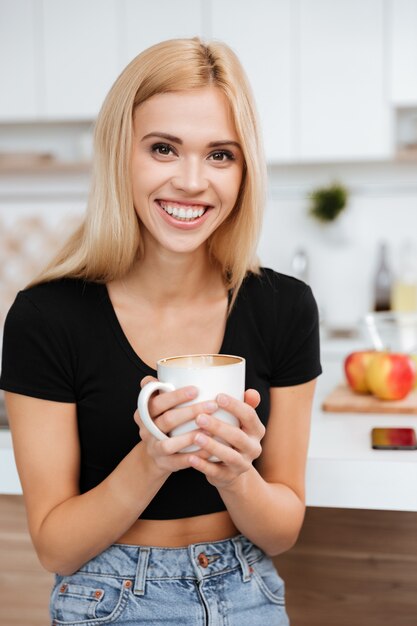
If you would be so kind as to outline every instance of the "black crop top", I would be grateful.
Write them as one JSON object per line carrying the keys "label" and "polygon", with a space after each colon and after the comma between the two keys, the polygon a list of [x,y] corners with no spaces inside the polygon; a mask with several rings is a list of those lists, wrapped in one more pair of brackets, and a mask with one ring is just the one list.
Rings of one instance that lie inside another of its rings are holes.
{"label": "black crop top", "polygon": [[[85,492],[104,480],[139,440],[138,428],[133,419],[141,378],[157,373],[142,361],[129,343],[118,321],[105,285],[73,279],[62,279],[20,291],[5,321],[0,388],[17,393],[54,401],[76,403],[81,452],[80,491]],[[257,412],[263,423],[267,425],[269,410],[269,387],[290,386],[306,382],[320,375],[318,316],[316,304],[310,288],[300,281],[264,268],[260,275],[247,274],[227,323],[220,353],[241,355],[247,360],[246,388],[256,388],[262,396]],[[141,515],[145,519],[173,519],[205,514],[226,510],[216,488],[210,485],[203,474],[191,468],[172,473]],[[199,494],[192,498],[188,494]]]}

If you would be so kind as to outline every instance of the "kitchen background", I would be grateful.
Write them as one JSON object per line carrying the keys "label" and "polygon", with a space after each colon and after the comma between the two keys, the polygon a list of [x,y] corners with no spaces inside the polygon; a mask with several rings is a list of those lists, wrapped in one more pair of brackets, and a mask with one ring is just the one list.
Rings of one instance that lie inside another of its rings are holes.
{"label": "kitchen background", "polygon": [[[358,320],[373,307],[375,276],[380,245],[386,243],[392,276],[402,276],[401,257],[406,245],[411,250],[407,280],[417,285],[417,156],[417,0],[0,0],[0,328],[16,292],[33,276],[81,219],[86,203],[89,182],[93,124],[103,98],[122,68],[141,50],[162,39],[185,36],[223,39],[236,50],[248,73],[258,104],[268,162],[269,183],[267,207],[259,252],[263,264],[288,273],[300,273],[300,260],[307,259],[308,278],[320,306],[324,342],[332,337],[353,335],[358,328]],[[336,181],[346,186],[349,193],[347,207],[333,224],[320,224],[309,215],[309,193]],[[335,515],[329,521],[338,554],[337,540],[364,521]],[[307,526],[313,545],[324,522],[311,511],[312,526]],[[13,530],[18,508],[12,499],[5,519]],[[412,536],[409,520],[402,525],[402,536]],[[342,617],[325,625],[341,626]],[[411,623],[397,617],[397,625]],[[381,529],[387,518],[378,517]],[[314,624],[325,626],[322,616]],[[359,617],[348,622],[362,624]]]}
{"label": "kitchen background", "polygon": [[[92,125],[106,92],[124,65],[146,46],[165,38],[198,35],[226,40],[238,53],[251,80],[259,108],[269,169],[269,198],[259,252],[263,263],[285,272],[295,273],[294,256],[301,247],[308,259],[308,278],[318,299],[325,328],[349,331],[373,304],[373,286],[379,243],[387,242],[391,270],[397,273],[401,250],[407,241],[417,244],[417,2],[413,0],[167,0],[14,0],[0,0],[0,230],[1,234],[0,321],[3,317],[17,288],[24,284],[81,218],[88,191]],[[347,186],[349,193],[348,207],[333,225],[322,226],[308,215],[308,195],[312,189],[337,181]]]}

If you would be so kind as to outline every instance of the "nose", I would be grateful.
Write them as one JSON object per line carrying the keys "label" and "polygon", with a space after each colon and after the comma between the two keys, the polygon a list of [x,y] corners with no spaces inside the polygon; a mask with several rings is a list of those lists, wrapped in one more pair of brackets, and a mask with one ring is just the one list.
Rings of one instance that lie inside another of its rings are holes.
{"label": "nose", "polygon": [[187,158],[178,163],[178,167],[172,179],[172,185],[178,190],[183,191],[189,194],[196,194],[204,191],[208,188],[209,184],[208,180],[205,174],[204,164],[197,158]]}

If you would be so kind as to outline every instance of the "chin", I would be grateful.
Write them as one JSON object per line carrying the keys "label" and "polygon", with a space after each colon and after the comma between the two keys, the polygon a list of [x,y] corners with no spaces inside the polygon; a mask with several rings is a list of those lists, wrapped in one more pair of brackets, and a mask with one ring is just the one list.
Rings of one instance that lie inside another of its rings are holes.
{"label": "chin", "polygon": [[160,241],[160,245],[167,251],[171,253],[184,254],[190,254],[195,252],[203,247],[207,246],[208,237],[203,238],[193,238],[188,235],[187,237],[171,237],[167,240]]}

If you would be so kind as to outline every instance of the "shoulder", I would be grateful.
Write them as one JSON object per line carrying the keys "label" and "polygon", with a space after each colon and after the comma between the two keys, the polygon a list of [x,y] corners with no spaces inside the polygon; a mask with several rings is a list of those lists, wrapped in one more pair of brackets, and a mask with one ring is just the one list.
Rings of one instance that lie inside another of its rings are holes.
{"label": "shoulder", "polygon": [[82,281],[65,279],[38,284],[20,291],[6,317],[3,335],[1,384],[3,388],[25,395],[47,399],[68,402],[74,402],[74,383],[79,363],[79,356],[83,348],[85,354],[91,332],[95,327],[97,315],[90,313],[98,308],[83,304],[93,296],[89,286]]}
{"label": "shoulder", "polygon": [[47,314],[49,318],[55,314],[66,314],[70,315],[80,307],[84,307],[89,302],[97,301],[97,296],[102,285],[85,281],[80,279],[64,278],[61,279],[35,285],[22,290],[18,293],[15,304],[26,303],[27,306],[42,313]]}
{"label": "shoulder", "polygon": [[256,321],[258,332],[269,346],[270,385],[274,387],[290,386],[304,383],[318,376],[321,372],[319,346],[319,318],[317,305],[310,286],[299,279],[262,267],[259,273],[248,275],[246,285],[247,291],[250,295],[246,306],[250,311],[250,317]]}
{"label": "shoulder", "polygon": [[291,329],[297,330],[301,326],[318,324],[318,310],[316,301],[309,285],[294,277],[263,267],[256,273],[249,273],[246,277],[239,292],[237,300],[237,307],[241,314],[249,314],[252,319],[257,320],[258,326],[263,327],[265,332],[281,332],[286,333]]}
{"label": "shoulder", "polygon": [[61,333],[80,332],[91,320],[96,318],[97,308],[102,291],[106,287],[97,283],[93,283],[82,280],[65,278],[35,285],[24,289],[19,292],[7,315],[5,323],[5,333],[10,332],[13,328],[17,333],[23,326],[32,326],[35,333],[35,327],[39,333],[57,332]]}
{"label": "shoulder", "polygon": [[36,346],[36,350],[45,351],[48,346],[53,349],[64,349],[71,352],[76,349],[87,344],[95,328],[99,333],[102,326],[99,321],[100,300],[106,286],[96,283],[66,278],[38,284],[19,291],[14,302],[9,310],[4,324],[3,341],[6,346],[24,342],[28,345]]}
{"label": "shoulder", "polygon": [[273,270],[269,268],[261,267],[258,273],[249,272],[243,282],[239,293],[244,297],[263,297],[279,300],[282,304],[286,303],[289,304],[298,300],[307,292],[311,291],[307,284],[296,278]]}

